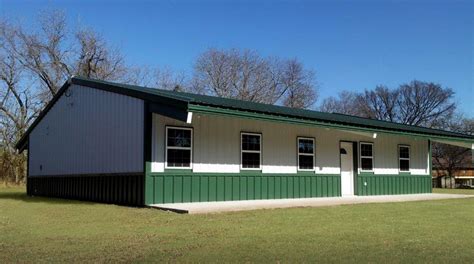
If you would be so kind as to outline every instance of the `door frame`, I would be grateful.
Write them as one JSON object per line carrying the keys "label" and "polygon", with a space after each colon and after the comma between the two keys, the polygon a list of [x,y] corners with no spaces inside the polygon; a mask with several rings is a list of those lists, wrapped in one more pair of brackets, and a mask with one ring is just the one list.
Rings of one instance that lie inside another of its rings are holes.
{"label": "door frame", "polygon": [[[345,140],[340,140],[339,143],[339,164],[341,180],[341,190],[342,188],[342,163],[340,151],[341,145],[341,143],[352,143],[353,149],[353,186],[354,190],[353,191],[354,195],[358,195],[358,185],[357,181],[358,177],[358,165],[359,157],[358,152],[359,154],[358,147],[358,143],[357,141]],[[342,189],[341,191],[341,196],[342,194]]]}

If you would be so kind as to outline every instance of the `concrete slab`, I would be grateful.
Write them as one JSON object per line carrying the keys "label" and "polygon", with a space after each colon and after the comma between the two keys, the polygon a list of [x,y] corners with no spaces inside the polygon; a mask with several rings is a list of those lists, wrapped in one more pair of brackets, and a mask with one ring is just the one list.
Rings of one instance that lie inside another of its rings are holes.
{"label": "concrete slab", "polygon": [[234,201],[214,202],[182,203],[154,204],[150,207],[182,213],[197,214],[214,213],[236,211],[242,211],[262,209],[287,208],[298,207],[316,207],[342,205],[353,204],[376,203],[404,202],[411,201],[438,200],[445,199],[474,198],[474,195],[446,194],[436,194],[420,194],[398,195],[363,196],[341,197],[315,198],[287,199],[259,200]]}

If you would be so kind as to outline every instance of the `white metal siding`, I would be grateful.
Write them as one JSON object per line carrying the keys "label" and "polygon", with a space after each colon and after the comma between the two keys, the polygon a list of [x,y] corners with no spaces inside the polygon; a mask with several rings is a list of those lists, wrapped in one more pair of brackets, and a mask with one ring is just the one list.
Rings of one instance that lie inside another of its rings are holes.
{"label": "white metal siding", "polygon": [[262,149],[263,164],[262,173],[297,173],[297,148],[296,141],[298,136],[305,137],[315,137],[316,147],[316,173],[325,174],[340,174],[340,159],[339,144],[340,140],[355,141],[366,141],[374,143],[374,174],[398,174],[398,144],[406,144],[411,146],[411,158],[410,165],[412,174],[423,175],[428,175],[428,144],[426,139],[384,134],[379,133],[376,139],[347,131],[279,123],[221,116],[202,115],[194,114],[192,124],[188,124],[154,114],[153,119],[152,172],[164,172],[164,161],[165,125],[194,127],[193,172],[229,172],[236,173],[240,172],[240,132],[255,132],[262,133],[263,144]]}
{"label": "white metal siding", "polygon": [[32,132],[29,139],[29,172],[31,176],[48,175],[90,174],[143,172],[143,132],[144,104],[142,100],[118,94],[81,86],[72,85],[67,93],[63,94]]}

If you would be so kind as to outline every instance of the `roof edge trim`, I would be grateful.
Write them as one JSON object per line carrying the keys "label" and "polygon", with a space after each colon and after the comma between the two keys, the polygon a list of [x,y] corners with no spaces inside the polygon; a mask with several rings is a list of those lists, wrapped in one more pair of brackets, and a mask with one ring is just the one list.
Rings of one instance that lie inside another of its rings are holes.
{"label": "roof edge trim", "polygon": [[29,135],[32,131],[44,117],[64,93],[71,85],[77,85],[109,92],[120,94],[155,103],[163,104],[175,108],[187,111],[188,107],[188,102],[187,98],[179,98],[179,99],[167,97],[166,95],[156,95],[150,94],[144,91],[123,87],[119,87],[115,84],[104,82],[100,82],[99,80],[87,79],[73,76],[68,78],[51,100],[40,113],[15,145],[15,147],[21,154],[28,145]]}
{"label": "roof edge trim", "polygon": [[412,136],[429,139],[437,139],[461,142],[474,143],[474,141],[466,138],[462,138],[443,136],[431,134],[398,131],[381,129],[379,128],[369,128],[326,122],[305,119],[301,118],[270,114],[261,113],[234,109],[223,108],[211,106],[195,104],[189,103],[189,111],[197,113],[231,116],[235,116],[250,119],[269,121],[293,124],[306,125],[328,128],[341,129],[359,132],[367,132],[374,133],[374,132],[386,134],[399,135]]}

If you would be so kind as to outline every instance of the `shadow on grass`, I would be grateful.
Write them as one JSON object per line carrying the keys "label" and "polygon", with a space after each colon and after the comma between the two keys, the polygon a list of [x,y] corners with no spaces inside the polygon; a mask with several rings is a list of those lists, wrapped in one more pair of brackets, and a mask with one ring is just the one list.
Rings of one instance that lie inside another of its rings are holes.
{"label": "shadow on grass", "polygon": [[13,191],[9,192],[0,192],[0,201],[4,199],[14,200],[23,202],[32,203],[38,203],[59,204],[57,205],[64,204],[96,204],[93,202],[83,201],[77,200],[73,200],[58,198],[49,197],[35,196],[29,196],[24,192],[16,191]]}

